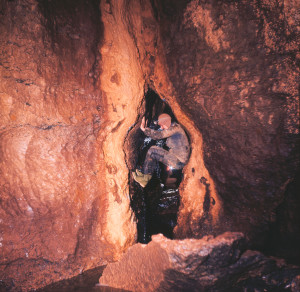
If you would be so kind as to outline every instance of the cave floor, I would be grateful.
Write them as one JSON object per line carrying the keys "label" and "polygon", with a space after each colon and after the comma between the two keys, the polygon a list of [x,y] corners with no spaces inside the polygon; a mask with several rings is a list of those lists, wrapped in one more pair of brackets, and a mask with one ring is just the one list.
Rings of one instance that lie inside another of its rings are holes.
{"label": "cave floor", "polygon": [[40,292],[65,292],[69,291],[84,292],[88,291],[103,292],[120,292],[128,290],[119,289],[106,286],[99,286],[99,279],[103,272],[105,266],[101,266],[93,269],[88,270],[76,276],[69,279],[58,281],[35,291]]}

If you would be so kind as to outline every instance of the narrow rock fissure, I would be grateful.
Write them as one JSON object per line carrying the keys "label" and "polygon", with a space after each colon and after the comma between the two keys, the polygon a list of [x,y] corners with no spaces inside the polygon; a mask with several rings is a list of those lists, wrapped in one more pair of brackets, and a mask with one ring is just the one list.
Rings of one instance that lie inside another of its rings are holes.
{"label": "narrow rock fissure", "polygon": [[[173,230],[177,223],[177,214],[180,203],[180,196],[178,188],[182,180],[183,176],[182,170],[174,170],[160,162],[152,178],[145,188],[143,188],[133,180],[131,172],[129,176],[129,186],[131,202],[131,207],[136,216],[137,224],[138,242],[147,243],[150,241],[153,234],[161,233],[173,240]],[[141,169],[145,159],[147,152],[151,146],[155,145],[164,148],[166,139],[154,140],[144,134],[139,128],[143,115],[147,122],[147,126],[153,129],[158,129],[159,127],[157,123],[158,117],[161,113],[166,113],[170,115],[173,122],[178,122],[170,106],[153,90],[150,87],[145,94],[143,105],[144,109],[142,111],[135,126],[133,126],[128,135],[126,144],[129,151],[125,151],[127,159],[127,165],[130,170]]]}

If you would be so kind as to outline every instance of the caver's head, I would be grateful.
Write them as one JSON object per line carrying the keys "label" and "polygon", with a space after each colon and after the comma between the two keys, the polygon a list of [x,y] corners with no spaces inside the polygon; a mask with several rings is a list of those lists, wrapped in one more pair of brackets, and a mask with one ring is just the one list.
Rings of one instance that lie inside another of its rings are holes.
{"label": "caver's head", "polygon": [[162,114],[158,117],[158,124],[163,130],[168,129],[171,125],[171,117],[167,114],[164,113]]}

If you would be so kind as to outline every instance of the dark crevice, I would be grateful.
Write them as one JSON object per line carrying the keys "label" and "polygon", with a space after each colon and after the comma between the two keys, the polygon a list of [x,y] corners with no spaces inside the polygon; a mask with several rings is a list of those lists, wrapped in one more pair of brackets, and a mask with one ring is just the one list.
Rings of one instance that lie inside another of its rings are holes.
{"label": "dark crevice", "polygon": [[[150,241],[153,234],[161,233],[172,240],[173,236],[173,230],[177,223],[177,214],[180,203],[180,197],[178,189],[180,183],[183,177],[182,170],[171,170],[160,162],[151,180],[144,189],[131,178],[130,181],[131,206],[135,214],[137,220],[138,242],[146,243]],[[131,170],[141,169],[145,159],[146,154],[150,147],[154,145],[165,148],[165,139],[155,141],[148,137],[139,129],[140,121],[138,121],[127,142],[132,150],[127,156]],[[144,115],[147,122],[147,126],[153,129],[158,129],[157,121],[160,114],[165,113],[169,114],[174,122],[178,122],[170,106],[163,100],[159,96],[156,92],[149,88],[145,94],[144,107]]]}
{"label": "dark crevice", "polygon": [[294,180],[289,183],[286,189],[283,201],[275,210],[276,220],[270,224],[265,245],[262,250],[266,255],[284,258],[289,263],[299,265],[300,261],[300,224],[299,226],[300,218],[299,210],[300,206],[300,199],[299,195],[300,183],[300,171],[298,170]]}
{"label": "dark crevice", "polygon": [[214,199],[211,195],[210,187],[210,183],[208,181],[205,177],[201,177],[200,181],[205,187],[205,193],[203,205],[203,214],[200,220],[198,225],[201,229],[201,234],[213,234],[213,231],[211,227],[213,225],[212,222],[212,217],[210,213],[211,204],[212,205],[216,204]]}

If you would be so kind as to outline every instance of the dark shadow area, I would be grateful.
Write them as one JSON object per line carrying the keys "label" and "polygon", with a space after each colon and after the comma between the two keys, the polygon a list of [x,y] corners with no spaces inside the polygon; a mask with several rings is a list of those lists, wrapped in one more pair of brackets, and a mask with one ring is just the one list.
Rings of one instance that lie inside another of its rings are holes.
{"label": "dark shadow area", "polygon": [[[93,0],[89,1],[81,0],[38,0],[38,6],[43,18],[41,18],[41,24],[45,27],[47,34],[44,38],[44,44],[51,46],[53,52],[60,57],[61,61],[59,69],[63,72],[68,72],[68,74],[73,74],[78,80],[83,75],[88,76],[88,80],[93,82],[94,86],[97,83],[100,75],[100,56],[98,50],[99,46],[103,40],[104,30],[101,18],[101,12],[99,8],[100,0]],[[60,80],[67,74],[62,72],[59,76]]]}
{"label": "dark shadow area", "polygon": [[51,284],[43,288],[34,291],[41,292],[68,292],[72,291],[83,292],[89,291],[102,292],[117,292],[128,291],[126,290],[120,289],[104,286],[98,286],[100,276],[102,275],[105,266],[101,266],[93,269],[88,270],[79,275],[76,276],[69,279],[59,281]]}
{"label": "dark shadow area", "polygon": [[[137,218],[138,242],[147,243],[151,240],[151,235],[161,233],[172,240],[173,237],[173,230],[177,222],[177,214],[180,203],[180,199],[178,187],[181,182],[183,177],[182,170],[173,170],[166,166],[160,163],[147,186],[143,188],[132,179],[130,182],[131,206]],[[173,122],[178,122],[169,105],[156,94],[153,90],[149,89],[145,96],[145,116],[147,123],[147,127],[157,130],[159,127],[157,123],[158,117],[161,113],[166,113],[170,115]],[[137,129],[136,133],[132,136],[131,141],[136,150],[135,157],[131,157],[134,161],[133,168],[137,169],[141,169],[145,159],[146,154],[150,147],[155,145],[164,148],[166,139],[154,140],[144,134],[141,130]]]}
{"label": "dark shadow area", "polygon": [[300,206],[300,198],[299,194],[300,186],[300,171],[298,170],[295,178],[286,188],[284,199],[276,210],[276,220],[270,224],[270,229],[267,235],[267,242],[262,250],[266,255],[284,258],[288,263],[293,264],[300,265],[300,212],[299,214]]}

